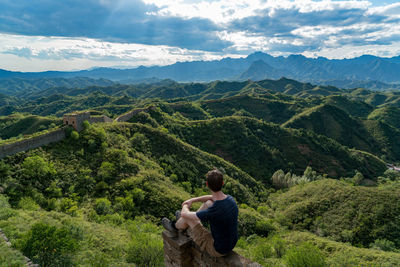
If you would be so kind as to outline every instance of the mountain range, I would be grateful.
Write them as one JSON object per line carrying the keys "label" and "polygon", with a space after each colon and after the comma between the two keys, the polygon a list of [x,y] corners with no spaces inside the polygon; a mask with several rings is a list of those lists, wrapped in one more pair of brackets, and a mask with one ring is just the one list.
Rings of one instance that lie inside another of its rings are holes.
{"label": "mountain range", "polygon": [[142,66],[130,69],[97,68],[90,70],[86,70],[66,72],[51,71],[41,72],[16,72],[0,70],[0,79],[11,78],[60,78],[87,77],[97,79],[101,78],[116,81],[128,81],[132,83],[139,80],[154,78],[161,79],[170,79],[183,82],[194,81],[205,82],[215,80],[251,80],[274,79],[285,77],[305,82],[311,82],[336,86],[346,88],[364,87],[377,90],[388,89],[400,89],[400,56],[389,58],[366,55],[350,59],[329,59],[322,57],[310,58],[300,55],[291,55],[287,57],[279,56],[275,57],[261,52],[257,52],[242,58],[225,58],[220,60],[206,61],[178,62],[174,64],[165,66],[154,66],[148,67]]}

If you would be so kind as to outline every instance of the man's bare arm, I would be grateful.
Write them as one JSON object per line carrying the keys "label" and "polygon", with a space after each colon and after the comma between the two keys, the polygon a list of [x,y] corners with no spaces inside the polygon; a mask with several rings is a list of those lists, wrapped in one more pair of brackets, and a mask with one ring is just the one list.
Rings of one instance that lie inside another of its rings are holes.
{"label": "man's bare arm", "polygon": [[190,208],[192,203],[195,202],[205,202],[209,200],[212,200],[212,195],[203,195],[205,196],[195,197],[197,198],[192,198],[183,202],[181,206],[188,205],[188,208]]}
{"label": "man's bare arm", "polygon": [[186,204],[184,204],[181,212],[181,216],[184,218],[191,220],[199,220],[199,219],[196,214],[196,212],[192,212],[189,210],[189,206]]}

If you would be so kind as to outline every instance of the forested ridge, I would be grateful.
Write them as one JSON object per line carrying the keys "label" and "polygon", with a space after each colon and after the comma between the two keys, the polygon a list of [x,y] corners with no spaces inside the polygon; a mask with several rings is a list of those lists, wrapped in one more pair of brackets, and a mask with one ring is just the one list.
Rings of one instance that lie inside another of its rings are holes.
{"label": "forested ridge", "polygon": [[234,196],[240,207],[239,220],[240,239],[235,251],[265,266],[400,266],[400,198],[400,173],[387,169],[387,165],[400,163],[399,96],[398,92],[377,92],[360,89],[345,90],[330,86],[314,85],[283,78],[278,80],[246,81],[238,82],[180,83],[168,80],[133,85],[111,84],[104,86],[38,88],[19,95],[5,94],[0,96],[0,138],[8,142],[16,141],[60,126],[63,113],[77,110],[87,110],[96,115],[104,114],[113,118],[131,110],[143,109],[126,122],[85,124],[79,133],[70,128],[66,129],[67,138],[63,141],[0,159],[0,227],[13,244],[8,248],[0,238],[0,264],[24,265],[23,254],[42,266],[163,266],[163,256],[160,221],[163,216],[171,217],[185,199],[208,193],[204,178],[205,173],[212,168],[219,168],[225,175],[224,192]]}

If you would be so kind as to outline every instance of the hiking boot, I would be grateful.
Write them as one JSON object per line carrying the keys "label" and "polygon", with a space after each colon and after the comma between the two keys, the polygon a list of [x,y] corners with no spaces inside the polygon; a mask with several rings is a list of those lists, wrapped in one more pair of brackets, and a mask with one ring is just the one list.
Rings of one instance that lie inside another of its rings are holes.
{"label": "hiking boot", "polygon": [[162,226],[169,232],[170,236],[170,237],[174,237],[178,236],[178,231],[173,222],[172,222],[167,218],[163,217],[165,218],[162,218]]}
{"label": "hiking boot", "polygon": [[176,221],[178,221],[180,219],[181,215],[181,210],[177,210],[175,213]]}

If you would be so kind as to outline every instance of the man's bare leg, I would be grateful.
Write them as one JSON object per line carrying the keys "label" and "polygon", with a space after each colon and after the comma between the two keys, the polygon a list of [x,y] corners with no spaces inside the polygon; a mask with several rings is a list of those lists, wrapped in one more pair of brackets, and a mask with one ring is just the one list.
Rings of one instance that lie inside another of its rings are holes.
{"label": "man's bare leg", "polygon": [[[177,229],[184,230],[188,228],[188,227],[193,228],[196,224],[200,223],[200,220],[189,220],[181,217],[175,224],[175,226]],[[210,200],[209,200],[205,202],[201,205],[201,206],[197,211],[205,210],[206,209],[210,207],[214,202]]]}

